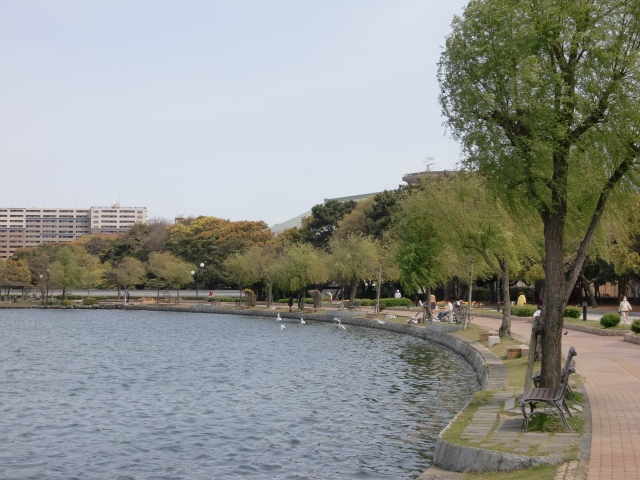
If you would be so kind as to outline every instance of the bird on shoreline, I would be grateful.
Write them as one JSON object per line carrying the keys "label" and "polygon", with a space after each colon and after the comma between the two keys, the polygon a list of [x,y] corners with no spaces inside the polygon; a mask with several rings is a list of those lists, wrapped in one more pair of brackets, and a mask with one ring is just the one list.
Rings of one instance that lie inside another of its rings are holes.
{"label": "bird on shoreline", "polygon": [[377,319],[376,319],[379,325],[380,324],[385,324],[385,322],[381,320]]}
{"label": "bird on shoreline", "polygon": [[286,325],[281,324],[281,331],[284,331],[286,327],[284,326]]}
{"label": "bird on shoreline", "polygon": [[302,317],[301,318],[301,322],[299,322],[303,325],[306,324],[306,323]]}
{"label": "bird on shoreline", "polygon": [[280,313],[278,313],[277,316],[277,321],[281,321],[282,319],[280,315]]}

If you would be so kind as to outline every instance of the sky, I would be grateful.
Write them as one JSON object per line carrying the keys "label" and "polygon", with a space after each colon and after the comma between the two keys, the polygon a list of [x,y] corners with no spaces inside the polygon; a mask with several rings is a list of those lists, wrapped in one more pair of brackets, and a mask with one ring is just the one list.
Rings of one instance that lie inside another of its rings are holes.
{"label": "sky", "polygon": [[454,15],[461,15],[466,1],[404,0],[90,0],[0,0],[0,207],[82,207],[114,205],[147,207],[149,217],[212,216],[233,220],[262,220],[271,225],[285,221],[328,199],[398,188],[405,173],[424,171],[429,158],[432,170],[454,169],[460,159],[460,148],[445,129],[438,100],[437,63]]}

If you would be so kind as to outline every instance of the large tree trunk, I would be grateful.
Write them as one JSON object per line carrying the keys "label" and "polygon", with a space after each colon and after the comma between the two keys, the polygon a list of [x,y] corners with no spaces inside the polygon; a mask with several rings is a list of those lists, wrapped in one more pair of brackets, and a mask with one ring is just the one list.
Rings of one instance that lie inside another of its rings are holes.
{"label": "large tree trunk", "polygon": [[[499,337],[511,336],[511,307],[510,302],[505,302],[503,310],[502,322],[499,332]],[[510,298],[509,288],[509,269],[506,260],[502,258],[498,258],[501,271],[501,276],[502,298]]]}
{"label": "large tree trunk", "polygon": [[358,283],[356,280],[352,285],[351,289],[350,298],[350,303],[353,307],[355,300],[355,299],[357,292],[358,287]]}
{"label": "large tree trunk", "polygon": [[541,387],[550,388],[560,387],[561,377],[562,351],[561,353],[562,332],[564,313],[568,297],[567,290],[567,283],[565,274],[563,250],[564,241],[563,234],[564,222],[555,216],[547,215],[544,224],[545,247],[546,257],[544,263],[547,287],[544,298],[541,317],[544,323],[544,333],[542,337],[542,344]]}
{"label": "large tree trunk", "polygon": [[273,285],[270,281],[268,284],[267,282],[267,306],[268,308],[271,307],[272,303],[273,294],[272,293]]}

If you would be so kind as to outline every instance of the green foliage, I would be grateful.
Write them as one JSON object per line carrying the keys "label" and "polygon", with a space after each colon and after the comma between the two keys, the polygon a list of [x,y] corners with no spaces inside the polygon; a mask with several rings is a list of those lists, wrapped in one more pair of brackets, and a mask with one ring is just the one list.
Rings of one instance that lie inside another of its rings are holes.
{"label": "green foliage", "polygon": [[620,319],[620,315],[613,313],[605,313],[600,320],[600,324],[605,328],[611,328],[616,326],[620,323],[621,317]]}
{"label": "green foliage", "polygon": [[237,298],[229,297],[208,297],[208,301],[211,302],[218,302],[233,303],[237,301]]}
{"label": "green foliage", "polygon": [[97,305],[99,304],[99,302],[96,298],[88,297],[89,298],[84,298],[82,304],[86,306]]}
{"label": "green foliage", "polygon": [[148,267],[149,271],[165,282],[165,288],[169,287],[179,289],[185,285],[194,281],[194,279],[190,273],[192,268],[200,268],[181,260],[168,252],[152,252],[149,256],[149,260]]}
{"label": "green foliage", "polygon": [[113,268],[111,272],[118,284],[126,289],[130,286],[144,283],[146,276],[146,272],[142,262],[132,257],[125,257],[117,266]]}
{"label": "green foliage", "polygon": [[68,246],[65,246],[57,251],[55,262],[51,266],[50,273],[51,281],[56,284],[62,287],[64,297],[66,294],[66,290],[73,288],[78,288],[82,286],[84,276],[82,267],[80,263],[80,256],[75,250]]}
{"label": "green foliage", "polygon": [[312,284],[325,283],[328,278],[325,256],[325,254],[308,244],[289,245],[271,268],[271,274],[275,284],[284,292],[297,292]]}
{"label": "green foliage", "polygon": [[634,320],[632,324],[631,325],[631,330],[636,334],[640,333],[640,320]]}
{"label": "green foliage", "polygon": [[580,309],[576,307],[567,306],[565,310],[564,317],[571,318],[580,318],[581,314],[581,309]]}
{"label": "green foliage", "polygon": [[[411,305],[411,300],[407,298],[386,298],[380,300],[381,308],[383,304],[385,308],[394,307],[406,307]],[[375,306],[375,301],[373,301],[373,302]]]}
{"label": "green foliage", "polygon": [[519,317],[531,317],[537,309],[537,307],[533,305],[527,305],[523,306],[511,306],[511,315]]}
{"label": "green foliage", "polygon": [[320,248],[325,248],[330,237],[333,232],[337,227],[339,222],[347,215],[353,211],[356,206],[357,202],[352,200],[343,202],[336,200],[329,200],[322,204],[315,205],[311,210],[311,216],[303,218],[303,225],[300,232],[304,241]]}
{"label": "green foliage", "polygon": [[61,302],[61,306],[70,306],[72,305],[72,301],[70,300],[62,300]]}
{"label": "green foliage", "polygon": [[376,195],[370,209],[365,210],[365,215],[373,222],[373,226],[371,232],[376,238],[381,239],[386,232],[390,231],[395,220],[397,212],[401,209],[400,204],[406,196],[417,188],[411,185],[400,185],[398,189],[392,190],[386,190]]}

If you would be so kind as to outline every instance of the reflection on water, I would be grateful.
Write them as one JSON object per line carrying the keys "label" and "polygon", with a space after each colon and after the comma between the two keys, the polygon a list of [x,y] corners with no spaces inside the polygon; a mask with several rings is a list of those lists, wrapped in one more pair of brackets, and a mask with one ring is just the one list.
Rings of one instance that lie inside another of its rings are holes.
{"label": "reflection on water", "polygon": [[0,478],[234,479],[339,479],[416,478],[429,464],[438,433],[477,388],[474,373],[462,359],[444,348],[412,338],[377,330],[351,327],[345,332],[325,323],[289,324],[283,333],[275,320],[231,316],[153,312],[42,310],[0,310]]}

